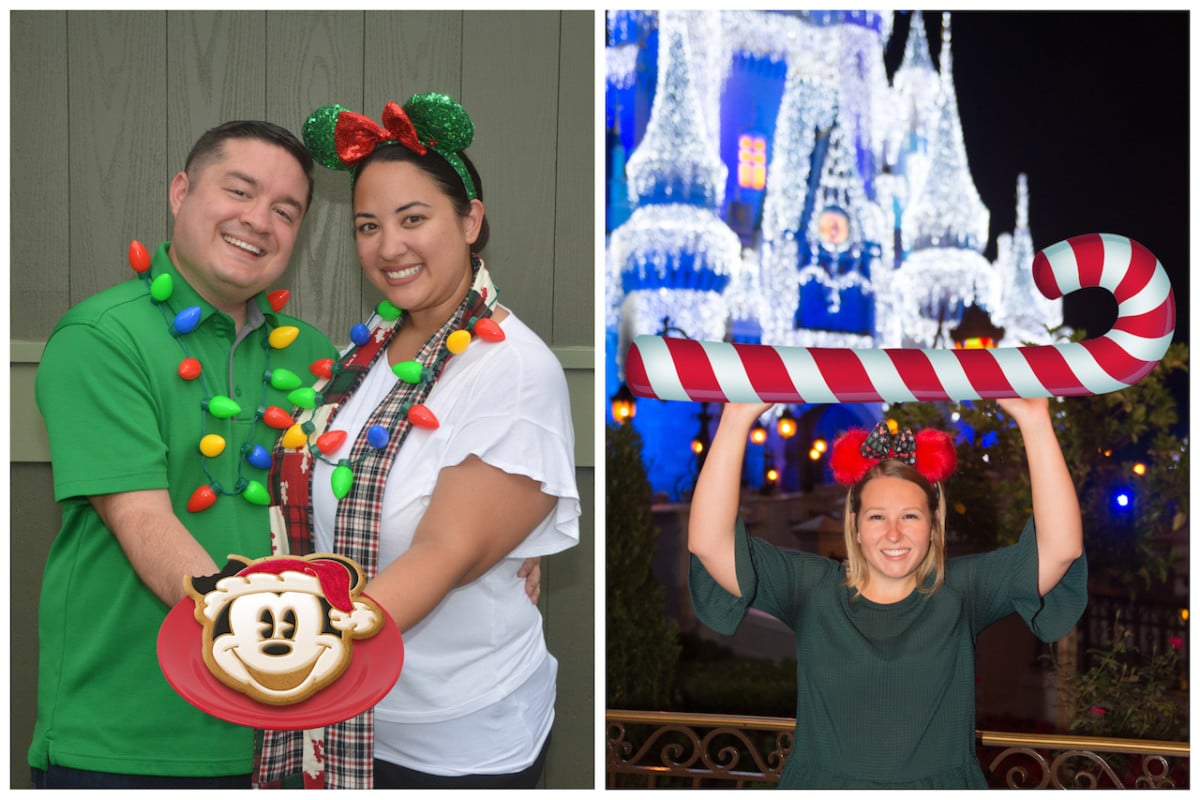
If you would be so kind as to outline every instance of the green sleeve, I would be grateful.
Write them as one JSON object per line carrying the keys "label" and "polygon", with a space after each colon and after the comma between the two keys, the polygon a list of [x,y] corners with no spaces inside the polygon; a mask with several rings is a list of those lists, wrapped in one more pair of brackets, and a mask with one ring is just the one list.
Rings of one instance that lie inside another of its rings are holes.
{"label": "green sleeve", "polygon": [[839,568],[837,562],[811,553],[780,548],[762,539],[748,536],[743,521],[739,516],[735,530],[735,569],[741,596],[733,596],[718,584],[694,555],[690,558],[689,587],[694,608],[698,619],[716,632],[728,635],[735,631],[751,606],[785,622],[795,617],[796,610],[805,600],[805,593],[817,586]]}
{"label": "green sleeve", "polygon": [[135,490],[167,488],[167,445],[158,425],[162,414],[149,388],[150,378],[128,348],[128,343],[89,324],[69,324],[58,329],[48,341],[36,377],[36,399],[46,425],[52,458],[56,499]]}
{"label": "green sleeve", "polygon": [[757,577],[751,563],[748,537],[740,515],[736,521],[735,544],[735,568],[741,596],[732,595],[717,583],[694,554],[690,556],[689,579],[689,588],[695,613],[702,623],[718,633],[729,635],[735,632],[745,615],[757,590]]}
{"label": "green sleeve", "polygon": [[1063,577],[1044,597],[1038,594],[1038,558],[1035,522],[1030,517],[1017,543],[990,553],[953,560],[946,581],[956,583],[972,601],[973,626],[976,632],[1005,616],[1014,612],[1019,614],[1033,633],[1042,641],[1053,642],[1068,634],[1081,617],[1087,603],[1087,571],[1086,556],[1082,555],[1072,563]]}

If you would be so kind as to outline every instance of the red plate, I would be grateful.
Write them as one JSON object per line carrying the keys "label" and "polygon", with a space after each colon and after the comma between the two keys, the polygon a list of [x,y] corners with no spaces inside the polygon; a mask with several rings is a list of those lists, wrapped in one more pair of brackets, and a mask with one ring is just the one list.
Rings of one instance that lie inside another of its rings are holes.
{"label": "red plate", "polygon": [[210,672],[203,658],[202,627],[194,618],[195,601],[188,596],[171,609],[159,631],[157,649],[160,666],[168,682],[184,699],[206,713],[229,722],[259,729],[296,730],[320,727],[348,719],[374,706],[389,692],[400,675],[404,654],[401,633],[385,610],[383,629],[373,637],[354,641],[351,662],[339,678],[304,701],[288,705],[273,705],[259,702],[223,684]]}

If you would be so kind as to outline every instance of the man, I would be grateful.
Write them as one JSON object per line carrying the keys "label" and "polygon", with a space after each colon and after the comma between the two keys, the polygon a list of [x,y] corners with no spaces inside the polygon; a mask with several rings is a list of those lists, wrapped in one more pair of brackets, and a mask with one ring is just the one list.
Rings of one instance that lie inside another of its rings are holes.
{"label": "man", "polygon": [[[48,430],[57,499],[64,519],[47,561],[39,611],[38,716],[28,757],[39,788],[249,787],[254,732],[207,715],[183,700],[167,683],[158,665],[155,642],[169,608],[184,597],[183,577],[216,573],[230,554],[254,558],[270,554],[266,512],[256,492],[267,484],[264,460],[280,432],[262,420],[265,408],[291,408],[286,389],[271,385],[270,375],[286,369],[306,382],[312,361],[337,354],[327,338],[313,327],[275,311],[264,292],[282,277],[313,194],[312,159],[293,134],[267,122],[231,122],[206,132],[168,189],[174,224],[173,238],[154,252],[146,279],[129,280],[83,301],[62,317],[46,346],[37,377],[37,400]],[[269,335],[290,325],[300,330],[290,345]],[[196,320],[184,310],[199,308]]]}

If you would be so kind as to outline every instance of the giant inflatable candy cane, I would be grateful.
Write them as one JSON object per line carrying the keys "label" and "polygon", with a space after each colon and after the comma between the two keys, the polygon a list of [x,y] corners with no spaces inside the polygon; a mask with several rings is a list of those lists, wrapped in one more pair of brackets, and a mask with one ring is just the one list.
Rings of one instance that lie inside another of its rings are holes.
{"label": "giant inflatable candy cane", "polygon": [[1153,369],[1170,344],[1176,323],[1173,292],[1163,267],[1149,250],[1124,236],[1089,233],[1047,247],[1034,258],[1033,276],[1038,289],[1051,300],[1082,288],[1099,287],[1109,290],[1118,303],[1117,321],[1105,336],[1073,343],[994,349],[864,349],[784,347],[707,342],[639,335],[627,350],[625,380],[633,394],[665,400],[732,402],[837,403],[868,402],[951,401],[1021,397],[1076,396],[1107,393],[1133,385]]}

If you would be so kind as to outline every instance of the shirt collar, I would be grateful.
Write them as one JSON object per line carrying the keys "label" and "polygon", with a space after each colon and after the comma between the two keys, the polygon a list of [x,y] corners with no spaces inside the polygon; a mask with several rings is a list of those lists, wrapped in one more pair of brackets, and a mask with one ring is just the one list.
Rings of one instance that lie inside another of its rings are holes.
{"label": "shirt collar", "polygon": [[[181,274],[169,255],[170,242],[163,242],[155,251],[151,265],[151,279],[163,274],[170,275],[173,283],[171,298],[171,306],[176,312],[191,306],[201,307],[201,323],[220,312],[197,292]],[[278,325],[277,314],[270,304],[265,292],[261,292],[247,301],[246,325],[255,329],[268,321],[274,326]]]}

